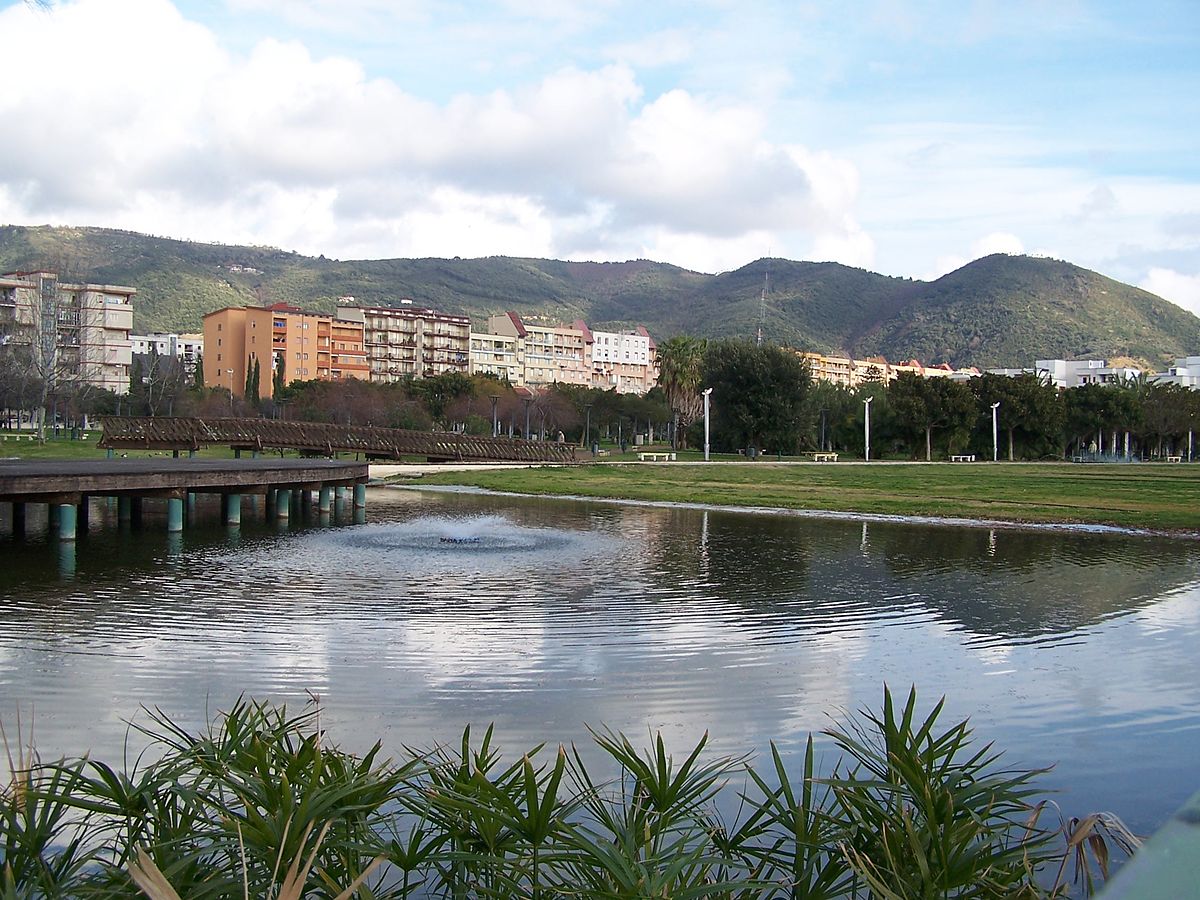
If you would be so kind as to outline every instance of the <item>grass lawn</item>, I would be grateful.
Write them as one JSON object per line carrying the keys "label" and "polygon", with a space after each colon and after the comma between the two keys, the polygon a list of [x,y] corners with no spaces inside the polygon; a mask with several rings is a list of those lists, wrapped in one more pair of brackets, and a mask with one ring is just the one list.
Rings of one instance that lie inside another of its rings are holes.
{"label": "grass lawn", "polygon": [[1026,522],[1105,524],[1164,530],[1200,531],[1200,465],[1160,464],[1103,465],[1056,463],[854,465],[836,464],[781,465],[770,462],[732,464],[688,465],[670,464],[609,465],[446,473],[424,477],[420,483],[468,485],[527,494],[565,495],[886,514],[961,517]]}
{"label": "grass lawn", "polygon": [[[50,438],[43,445],[35,441],[19,440],[0,440],[0,459],[13,457],[23,459],[106,459],[106,451],[98,447],[99,433],[94,433],[88,440],[73,440],[68,437]],[[197,456],[203,458],[233,459],[233,450],[227,446],[214,446],[199,449]],[[117,457],[139,458],[154,457],[172,457],[172,451],[121,450],[116,452]],[[293,452],[288,452],[284,455],[291,458],[298,455]],[[187,457],[187,451],[180,451],[180,457]]]}

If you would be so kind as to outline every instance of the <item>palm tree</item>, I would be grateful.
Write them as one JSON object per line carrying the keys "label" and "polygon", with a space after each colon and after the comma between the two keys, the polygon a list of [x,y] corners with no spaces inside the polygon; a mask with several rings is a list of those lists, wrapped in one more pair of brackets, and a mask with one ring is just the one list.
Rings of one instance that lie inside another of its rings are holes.
{"label": "palm tree", "polygon": [[702,401],[700,390],[704,357],[707,350],[707,340],[678,334],[659,345],[658,352],[659,376],[658,380],[676,417],[677,427],[677,440],[680,448],[686,448],[686,430],[702,413]]}

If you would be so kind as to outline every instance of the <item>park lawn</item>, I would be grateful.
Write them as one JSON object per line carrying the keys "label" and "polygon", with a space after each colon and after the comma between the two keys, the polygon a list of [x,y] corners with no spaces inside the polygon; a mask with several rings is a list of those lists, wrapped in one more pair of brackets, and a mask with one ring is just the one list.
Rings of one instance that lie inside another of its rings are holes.
{"label": "park lawn", "polygon": [[[34,441],[0,440],[0,458],[39,459],[106,459],[107,451],[97,446],[99,434],[88,439],[73,440],[66,437],[48,439],[44,444]],[[115,451],[118,457],[138,458],[157,457],[172,457],[172,451],[154,450],[129,450]],[[223,459],[233,458],[233,450],[227,446],[202,447],[197,453],[197,457]],[[180,451],[180,457],[187,457],[187,451]],[[289,452],[286,456],[295,456],[295,453]]]}
{"label": "park lawn", "polygon": [[470,486],[517,493],[883,514],[974,518],[1026,523],[1100,524],[1161,530],[1200,532],[1200,466],[1156,464],[1084,465],[1063,463],[851,465],[827,464],[783,465],[761,462],[699,466],[672,464],[606,465],[445,473],[424,477],[420,483]]}

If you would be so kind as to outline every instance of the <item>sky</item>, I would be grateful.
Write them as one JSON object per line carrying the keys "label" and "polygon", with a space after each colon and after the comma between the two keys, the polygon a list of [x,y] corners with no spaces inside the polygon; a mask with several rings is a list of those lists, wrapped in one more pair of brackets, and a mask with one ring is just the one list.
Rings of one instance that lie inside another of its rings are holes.
{"label": "sky", "polygon": [[195,240],[266,245],[338,259],[510,255],[581,260],[653,259],[704,272],[728,271],[764,256],[836,261],[892,275],[932,279],[989,252],[1042,253],[1142,286],[1200,314],[1200,2],[1025,0],[786,2],[579,0],[0,0],[0,30],[6,73],[0,80],[0,224],[98,225]]}

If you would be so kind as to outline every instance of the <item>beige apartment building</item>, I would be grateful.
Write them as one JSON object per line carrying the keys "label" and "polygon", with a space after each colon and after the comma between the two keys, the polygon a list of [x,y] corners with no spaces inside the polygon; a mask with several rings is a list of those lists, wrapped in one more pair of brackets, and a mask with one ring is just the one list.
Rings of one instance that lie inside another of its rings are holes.
{"label": "beige apartment building", "polygon": [[337,314],[341,320],[358,322],[363,331],[370,381],[387,382],[436,376],[452,372],[467,374],[470,369],[471,332],[469,318],[411,306],[411,301],[402,301],[399,307],[366,307],[339,305]]}
{"label": "beige apartment building", "polygon": [[259,366],[259,398],[273,397],[274,371],[281,370],[283,383],[308,380],[336,381],[351,378],[368,379],[369,373],[361,323],[324,314],[310,313],[282,302],[268,307],[227,307],[204,316],[204,380],[206,385],[227,388],[236,396],[244,396],[248,370],[257,362]]}
{"label": "beige apartment building", "polygon": [[471,331],[470,336],[470,374],[487,375],[515,386],[523,385],[524,348],[516,336]]}
{"label": "beige apartment building", "polygon": [[568,326],[542,324],[523,319],[514,312],[488,318],[487,331],[472,334],[472,372],[507,377],[511,384],[535,389],[556,383],[569,384],[628,393],[646,393],[657,381],[656,345],[644,327],[625,333],[593,331],[581,319]]}
{"label": "beige apartment building", "polygon": [[946,364],[926,366],[914,359],[894,364],[879,356],[861,359],[797,351],[797,355],[806,362],[813,378],[851,388],[867,383],[878,382],[886,384],[892,382],[902,374],[909,373],[922,377],[947,377],[956,380],[966,380],[981,374],[977,368],[971,367],[956,369]]}
{"label": "beige apartment building", "polygon": [[40,375],[57,381],[86,385],[120,394],[128,393],[132,356],[131,332],[133,319],[132,298],[136,292],[135,288],[111,285],[60,282],[56,274],[43,271],[9,273],[0,277],[0,342],[20,344],[34,348]]}

